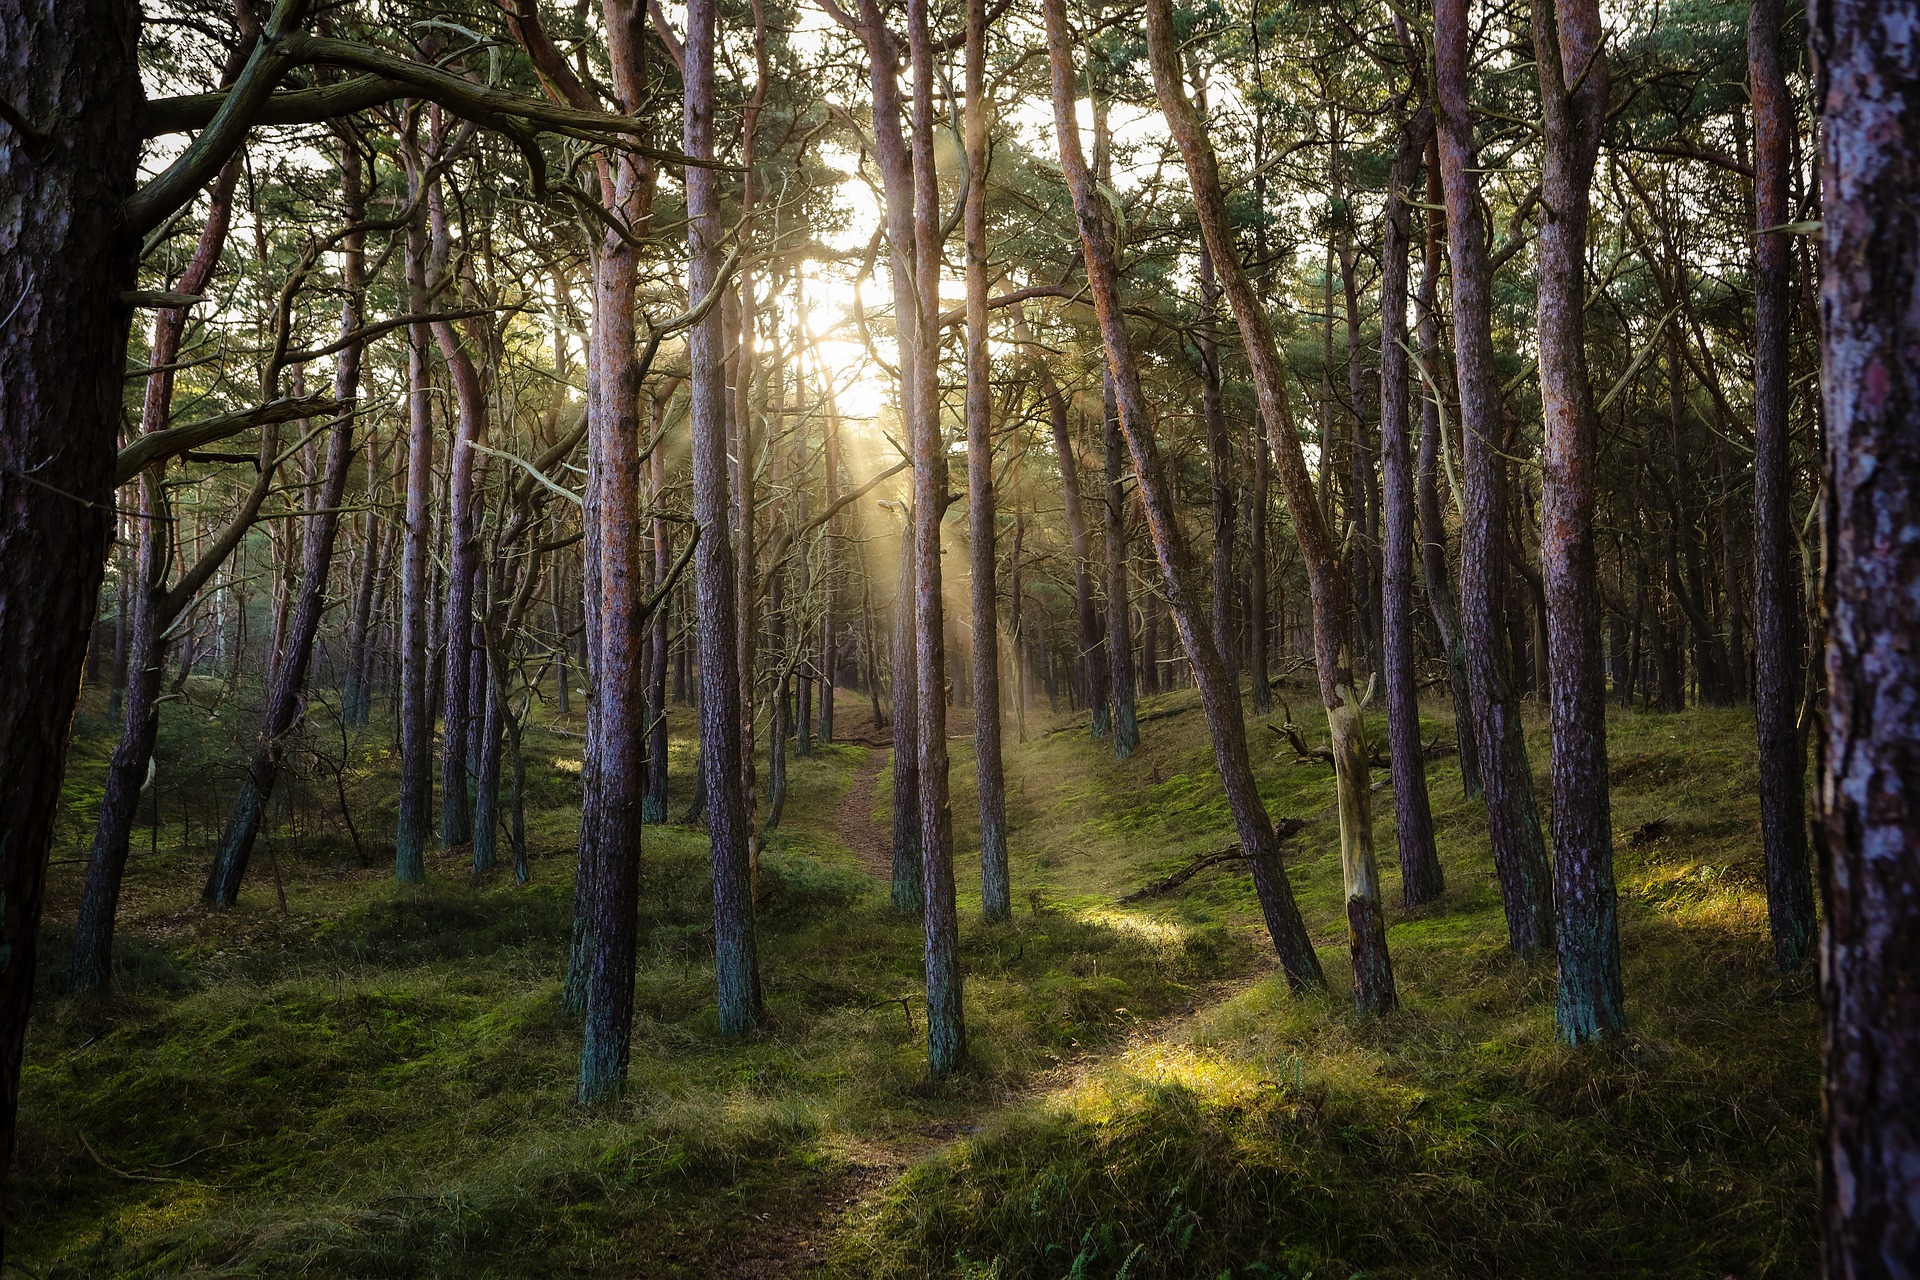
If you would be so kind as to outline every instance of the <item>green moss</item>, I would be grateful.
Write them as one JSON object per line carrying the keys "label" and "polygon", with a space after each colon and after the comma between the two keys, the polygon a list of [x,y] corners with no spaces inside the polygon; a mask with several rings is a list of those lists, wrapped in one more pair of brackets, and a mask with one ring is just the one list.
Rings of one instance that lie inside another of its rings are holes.
{"label": "green moss", "polygon": [[[860,1277],[1810,1274],[1817,1076],[1814,1011],[1805,982],[1772,975],[1760,884],[1750,724],[1736,712],[1618,716],[1611,722],[1630,1037],[1577,1054],[1554,1043],[1550,968],[1510,960],[1478,806],[1462,799],[1454,760],[1433,761],[1430,782],[1449,891],[1443,902],[1390,918],[1402,1010],[1375,1023],[1356,1020],[1349,1001],[1331,775],[1250,722],[1259,781],[1272,811],[1308,822],[1287,848],[1288,873],[1328,971],[1330,990],[1296,998],[1279,983],[1244,869],[1223,864],[1164,895],[1121,907],[1119,897],[1235,839],[1190,692],[1150,701],[1140,751],[1123,763],[1077,728],[1007,748],[1015,919],[981,923],[970,742],[954,742],[953,798],[972,1071],[936,1086],[925,1079],[919,921],[901,917],[839,839],[849,787],[870,749],[834,745],[794,760],[787,821],[768,836],[757,887],[768,1026],[744,1043],[716,1033],[705,838],[682,827],[649,828],[644,839],[633,1061],[625,1097],[593,1113],[572,1104],[578,1025],[560,1006],[578,815],[577,738],[537,725],[528,735],[534,883],[469,880],[463,850],[431,855],[426,887],[393,886],[378,850],[365,871],[319,800],[272,832],[287,908],[263,857],[237,910],[210,915],[195,906],[206,819],[165,799],[156,855],[138,851],[130,872],[114,995],[76,1004],[57,996],[62,939],[51,929],[23,1094],[15,1254],[38,1275],[715,1275],[743,1236],[833,1238],[831,1273]],[[350,787],[369,846],[391,826],[391,766],[378,725],[362,739]],[[220,745],[179,715],[162,766],[176,769]],[[50,920],[70,919],[80,868],[60,865],[49,896]],[[1388,799],[1376,796],[1387,900],[1398,903]],[[684,811],[693,743],[674,738],[672,814]],[[97,741],[76,771],[104,767]]]}

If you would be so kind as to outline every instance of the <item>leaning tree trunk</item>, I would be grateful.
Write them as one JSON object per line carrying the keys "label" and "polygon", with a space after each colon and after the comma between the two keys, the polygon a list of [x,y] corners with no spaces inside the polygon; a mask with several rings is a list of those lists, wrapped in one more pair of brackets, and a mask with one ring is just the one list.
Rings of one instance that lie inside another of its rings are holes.
{"label": "leaning tree trunk", "polygon": [[1284,874],[1277,835],[1259,794],[1248,753],[1238,691],[1231,684],[1192,586],[1188,546],[1178,525],[1123,312],[1111,233],[1078,134],[1074,66],[1064,0],[1044,0],[1054,111],[1062,166],[1068,181],[1109,370],[1115,387],[1120,422],[1130,449],[1170,607],[1194,672],[1213,743],[1216,761],[1268,929],[1290,986],[1296,990],[1324,983],[1318,959]]}
{"label": "leaning tree trunk", "polygon": [[1755,0],[1749,19],[1749,61],[1753,103],[1756,224],[1754,259],[1754,577],[1755,703],[1761,776],[1760,795],[1770,928],[1777,967],[1784,973],[1800,967],[1814,944],[1816,928],[1806,828],[1804,744],[1797,724],[1802,661],[1795,622],[1800,615],[1799,582],[1792,561],[1789,395],[1790,355],[1790,241],[1778,228],[1791,220],[1788,188],[1795,112],[1782,66],[1780,28],[1785,21],[1784,0]]}
{"label": "leaning tree trunk", "polygon": [[1920,12],[1915,0],[1823,0],[1810,15],[1825,93],[1821,125],[1823,398],[1826,434],[1826,745],[1818,793],[1824,912],[1821,977],[1826,1071],[1822,1176],[1826,1274],[1833,1278],[1912,1277],[1920,1256],[1920,938],[1920,596],[1920,364],[1913,357],[1920,341],[1920,70],[1914,43]]}
{"label": "leaning tree trunk", "polygon": [[965,218],[967,338],[965,412],[967,431],[972,623],[972,663],[978,805],[981,836],[982,914],[989,921],[1006,920],[1011,914],[1002,741],[996,570],[996,526],[987,315],[986,181],[987,177],[986,0],[967,0],[965,61],[966,93],[965,144],[968,178]]}
{"label": "leaning tree trunk", "polygon": [[1439,898],[1445,882],[1436,849],[1420,732],[1415,667],[1412,591],[1414,524],[1414,503],[1409,432],[1407,329],[1407,285],[1411,214],[1404,195],[1421,161],[1432,126],[1431,112],[1424,103],[1405,123],[1389,176],[1381,262],[1381,453],[1383,548],[1382,583],[1382,666],[1387,706],[1391,775],[1395,798],[1397,839],[1405,905],[1414,906]]}
{"label": "leaning tree trunk", "polygon": [[[1211,560],[1213,584],[1210,618],[1215,640],[1225,662],[1229,680],[1239,685],[1234,663],[1233,598],[1236,498],[1233,482],[1232,446],[1222,401],[1220,356],[1213,329],[1219,296],[1212,256],[1202,245],[1199,258],[1199,281],[1203,315],[1197,334],[1201,371],[1202,405],[1210,467],[1213,537]],[[1256,694],[1254,701],[1256,712],[1265,710],[1265,699]],[[1264,672],[1264,661],[1256,665]]]}
{"label": "leaning tree trunk", "polygon": [[[0,291],[11,311],[0,331],[0,833],[0,1119],[0,1155],[9,1167],[15,1147],[15,1117],[47,862],[76,698],[111,534],[116,436],[130,316],[116,299],[134,284],[138,236],[123,233],[120,206],[132,194],[140,143],[141,89],[136,62],[139,9],[130,3],[5,0],[0,5],[0,100],[38,136],[28,139],[18,123],[8,124],[5,216],[0,219]],[[0,1232],[7,1220],[0,1181]]]}
{"label": "leaning tree trunk", "polygon": [[1544,115],[1542,202],[1549,211],[1539,232],[1537,333],[1543,413],[1541,544],[1547,627],[1547,674],[1552,732],[1555,933],[1560,975],[1556,1012],[1560,1038],[1576,1045],[1625,1029],[1612,849],[1605,722],[1606,696],[1593,518],[1598,431],[1584,350],[1585,264],[1590,182],[1596,161],[1609,86],[1598,0],[1534,0],[1533,33]]}
{"label": "leaning tree trunk", "polygon": [[[302,571],[289,630],[268,696],[265,722],[242,781],[203,897],[220,906],[234,905],[291,735],[305,711],[307,679],[326,602],[325,592],[353,450],[353,429],[361,376],[362,345],[352,337],[364,322],[365,272],[364,231],[354,230],[343,239],[341,334],[348,341],[336,359],[334,395],[338,408],[329,432],[328,449],[320,481],[310,495],[315,507],[305,520]],[[364,219],[359,152],[351,142],[343,147],[344,216],[350,227]]]}
{"label": "leaning tree trunk", "polygon": [[1523,957],[1541,953],[1553,944],[1551,883],[1519,712],[1501,656],[1497,590],[1506,570],[1500,544],[1505,535],[1504,486],[1498,449],[1503,437],[1499,385],[1491,340],[1491,268],[1486,249],[1486,226],[1479,200],[1469,103],[1467,0],[1435,0],[1436,120],[1451,258],[1456,365],[1460,394],[1465,481],[1461,571],[1461,624],[1476,722],[1493,857],[1500,882],[1512,950]]}
{"label": "leaning tree trunk", "polygon": [[[109,764],[77,920],[69,968],[69,990],[76,994],[106,985],[111,971],[111,951],[120,891],[139,799],[147,778],[157,732],[159,692],[168,648],[165,634],[174,618],[163,614],[166,566],[175,537],[164,495],[161,468],[142,473],[135,567],[122,592],[121,610],[126,638],[122,737]],[[144,435],[167,428],[175,379],[173,369],[188,315],[184,308],[167,308],[156,314],[149,363],[160,371],[147,378],[140,431]],[[208,215],[194,253],[173,288],[179,293],[198,294],[208,285],[228,233],[233,190],[241,167],[231,161],[212,185]]]}
{"label": "leaning tree trunk", "polygon": [[1266,314],[1235,252],[1216,159],[1199,116],[1185,95],[1169,0],[1148,0],[1148,48],[1158,98],[1185,163],[1199,221],[1246,345],[1260,410],[1274,435],[1273,450],[1309,578],[1317,675],[1328,721],[1335,771],[1355,1004],[1364,1013],[1384,1013],[1396,1004],[1373,842],[1368,752],[1357,698],[1352,687],[1350,637],[1345,626],[1342,576],[1329,533],[1315,505],[1303,453],[1284,404],[1284,373]]}

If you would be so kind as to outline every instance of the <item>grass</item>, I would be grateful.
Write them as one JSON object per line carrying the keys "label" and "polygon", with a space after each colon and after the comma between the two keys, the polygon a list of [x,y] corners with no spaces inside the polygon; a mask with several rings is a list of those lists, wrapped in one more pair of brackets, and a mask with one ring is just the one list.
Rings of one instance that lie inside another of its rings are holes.
{"label": "grass", "polygon": [[[1598,1050],[1568,1051],[1553,1040],[1550,968],[1509,960],[1480,817],[1444,758],[1431,775],[1448,898],[1391,920],[1401,1011],[1360,1021],[1349,1003],[1330,770],[1281,759],[1265,729],[1249,725],[1270,809],[1309,821],[1289,849],[1289,872],[1328,971],[1329,991],[1293,998],[1275,975],[1244,873],[1210,869],[1172,894],[1123,908],[1114,899],[1233,837],[1197,710],[1184,692],[1150,703],[1140,752],[1124,763],[1080,732],[1041,733],[1007,751],[1017,918],[990,928],[979,921],[969,743],[952,744],[972,1071],[945,1085],[924,1079],[917,922],[900,918],[837,838],[848,788],[868,749],[841,745],[795,762],[786,823],[769,837],[758,890],[768,1029],[743,1044],[715,1032],[703,837],[671,825],[648,832],[633,1066],[625,1099],[589,1113],[570,1100],[579,1031],[558,1000],[571,899],[578,741],[557,721],[530,732],[534,882],[472,884],[458,852],[436,856],[420,889],[389,882],[391,795],[381,733],[357,739],[349,794],[373,867],[363,871],[328,813],[330,774],[297,795],[271,867],[258,862],[239,910],[214,915],[196,907],[209,817],[163,797],[163,822],[135,847],[113,996],[74,1003],[57,994],[80,867],[57,865],[23,1097],[12,1254],[32,1275],[763,1275],[909,1276],[1812,1275],[1817,1022],[1807,983],[1772,974],[1760,878],[1750,721],[1737,712],[1617,716],[1611,724],[1630,1035]],[[67,842],[83,838],[110,732],[98,715],[82,717]],[[158,777],[194,776],[226,737],[171,715]],[[1388,794],[1375,797],[1389,901],[1397,901]],[[692,744],[675,739],[677,781],[685,780]]]}

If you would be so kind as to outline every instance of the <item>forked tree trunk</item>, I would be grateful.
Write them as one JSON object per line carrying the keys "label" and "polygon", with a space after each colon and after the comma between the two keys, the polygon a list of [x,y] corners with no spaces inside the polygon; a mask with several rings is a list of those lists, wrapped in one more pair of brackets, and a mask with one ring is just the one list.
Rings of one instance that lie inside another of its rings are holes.
{"label": "forked tree trunk", "polygon": [[1794,130],[1794,110],[1782,65],[1780,28],[1785,21],[1785,0],[1755,0],[1749,17],[1749,62],[1753,104],[1756,225],[1754,256],[1754,577],[1755,705],[1759,748],[1761,825],[1766,870],[1770,929],[1776,965],[1783,973],[1798,969],[1812,949],[1817,931],[1808,856],[1804,743],[1796,724],[1801,694],[1800,593],[1792,559],[1789,397],[1791,300],[1789,238],[1775,229],[1791,220],[1788,185]]}
{"label": "forked tree trunk", "polygon": [[1477,732],[1493,856],[1500,883],[1512,950],[1523,957],[1538,954],[1553,945],[1551,884],[1520,716],[1503,660],[1497,601],[1505,567],[1500,541],[1505,537],[1504,484],[1498,452],[1504,435],[1491,333],[1491,270],[1486,248],[1486,226],[1479,199],[1469,102],[1467,0],[1435,0],[1436,122],[1451,255],[1456,369],[1459,383],[1465,480],[1461,569],[1461,625]]}
{"label": "forked tree trunk", "polygon": [[1920,65],[1913,54],[1920,7],[1914,0],[1822,0],[1809,15],[1825,93],[1821,124],[1822,354],[1826,441],[1826,743],[1818,794],[1824,915],[1821,979],[1826,1067],[1822,1183],[1826,1275],[1838,1279],[1912,1277],[1920,1254],[1920,844],[1920,545],[1920,309]]}
{"label": "forked tree trunk", "polygon": [[1538,235],[1538,338],[1543,417],[1541,540],[1547,634],[1546,655],[1552,738],[1555,933],[1560,975],[1556,1016],[1561,1040],[1578,1045],[1625,1028],[1611,831],[1599,590],[1593,527],[1598,430],[1584,350],[1585,265],[1590,186],[1610,87],[1598,0],[1534,0],[1533,31],[1545,130],[1541,200],[1548,210]]}
{"label": "forked tree trunk", "polygon": [[1051,69],[1053,106],[1062,164],[1071,194],[1107,361],[1116,388],[1120,422],[1130,448],[1169,605],[1195,673],[1223,785],[1270,934],[1290,986],[1296,991],[1325,981],[1281,864],[1278,838],[1253,776],[1237,690],[1232,687],[1193,588],[1189,549],[1176,519],[1122,307],[1111,235],[1079,138],[1072,48],[1064,0],[1043,0]]}
{"label": "forked tree trunk", "polygon": [[1148,47],[1157,94],[1174,138],[1183,155],[1199,221],[1243,337],[1263,418],[1274,432],[1273,451],[1309,578],[1317,676],[1328,721],[1336,780],[1355,1004],[1362,1013],[1384,1013],[1396,1004],[1373,842],[1368,753],[1358,700],[1352,686],[1350,638],[1344,623],[1344,587],[1330,536],[1314,504],[1303,452],[1284,406],[1284,373],[1266,314],[1236,256],[1216,159],[1199,117],[1185,95],[1170,0],[1148,0]]}

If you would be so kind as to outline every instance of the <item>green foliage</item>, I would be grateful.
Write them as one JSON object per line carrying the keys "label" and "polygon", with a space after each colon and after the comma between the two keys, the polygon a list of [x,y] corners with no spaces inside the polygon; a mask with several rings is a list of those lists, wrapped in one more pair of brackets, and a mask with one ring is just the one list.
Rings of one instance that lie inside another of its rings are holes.
{"label": "green foliage", "polygon": [[[200,860],[177,847],[134,862],[112,996],[68,1003],[45,985],[24,1087],[15,1255],[38,1275],[713,1275],[752,1257],[798,1274],[804,1237],[837,1275],[1088,1278],[1807,1273],[1811,1260],[1816,1063],[1809,993],[1772,976],[1758,885],[1750,727],[1740,712],[1616,716],[1612,726],[1631,1037],[1592,1052],[1561,1049],[1551,1033],[1551,971],[1509,961],[1479,818],[1446,759],[1431,779],[1450,892],[1442,904],[1395,917],[1390,931],[1404,1008],[1376,1024],[1356,1020],[1347,1001],[1330,775],[1249,725],[1270,809],[1309,821],[1288,847],[1288,869],[1331,976],[1330,992],[1294,999],[1277,980],[1244,872],[1220,867],[1131,907],[1114,900],[1232,839],[1200,718],[1185,693],[1147,702],[1142,750],[1122,764],[1074,728],[1008,748],[1017,916],[993,927],[978,920],[969,746],[956,741],[954,778],[972,1071],[936,1086],[924,1077],[920,923],[899,916],[839,841],[849,787],[868,751],[837,745],[794,760],[788,820],[769,837],[758,884],[769,1027],[745,1045],[722,1040],[714,1026],[705,839],[683,827],[650,828],[644,848],[634,1059],[624,1099],[586,1113],[570,1097],[579,1030],[558,999],[572,900],[570,803],[534,812],[534,883],[470,882],[460,850],[434,856],[427,886],[407,889],[340,856],[285,861],[286,916],[262,867],[234,913],[192,909]],[[539,783],[570,802],[565,736],[534,729]],[[51,915],[67,911],[79,868],[57,868]],[[1395,900],[1387,805],[1381,801],[1383,868]],[[63,968],[57,936],[42,965]]]}

